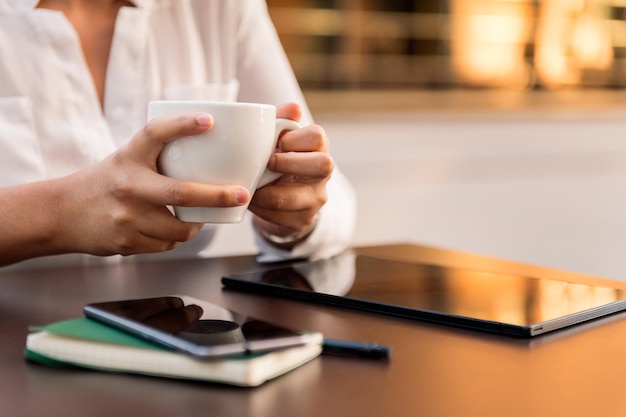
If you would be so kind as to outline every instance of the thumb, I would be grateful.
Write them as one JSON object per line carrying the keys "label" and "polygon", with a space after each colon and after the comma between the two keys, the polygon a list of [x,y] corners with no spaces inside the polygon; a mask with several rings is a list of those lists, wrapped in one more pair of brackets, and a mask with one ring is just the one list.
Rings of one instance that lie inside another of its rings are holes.
{"label": "thumb", "polygon": [[281,105],[277,108],[277,117],[280,118],[289,119],[295,121],[300,121],[302,115],[302,111],[300,106],[296,103],[289,103]]}
{"label": "thumb", "polygon": [[128,146],[132,155],[147,157],[151,159],[155,159],[161,151],[166,143],[187,136],[191,136],[199,134],[213,127],[214,122],[212,116],[206,113],[190,113],[181,115],[154,119],[148,122],[146,126],[135,134],[128,144]]}

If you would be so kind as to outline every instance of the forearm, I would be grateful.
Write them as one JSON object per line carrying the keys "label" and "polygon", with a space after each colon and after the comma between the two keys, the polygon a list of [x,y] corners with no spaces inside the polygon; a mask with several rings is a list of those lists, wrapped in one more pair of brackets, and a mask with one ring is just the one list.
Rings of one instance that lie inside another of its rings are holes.
{"label": "forearm", "polygon": [[0,189],[0,265],[5,265],[40,256],[49,255],[67,252],[62,243],[62,232],[59,220],[59,201],[63,193],[63,179],[57,179],[14,186]]}

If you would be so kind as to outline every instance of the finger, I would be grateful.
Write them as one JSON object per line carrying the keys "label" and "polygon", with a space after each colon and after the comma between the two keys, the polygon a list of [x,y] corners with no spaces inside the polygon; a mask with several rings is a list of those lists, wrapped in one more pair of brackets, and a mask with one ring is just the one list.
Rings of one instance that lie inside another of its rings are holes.
{"label": "finger", "polygon": [[288,103],[278,106],[277,111],[277,118],[283,118],[288,119],[296,121],[300,121],[302,114],[302,110],[300,106],[296,103]]}
{"label": "finger", "polygon": [[328,152],[329,148],[329,141],[326,132],[321,126],[315,125],[311,125],[297,130],[288,132],[283,135],[280,140],[280,151],[285,152],[311,152],[315,151],[324,152]]}
{"label": "finger", "polygon": [[[247,203],[250,197],[249,193],[245,187],[238,185],[224,185],[210,184],[179,180],[165,176],[153,170],[141,168],[128,172],[123,169],[116,170],[111,182],[108,186],[109,190],[118,200],[130,202],[137,201],[163,206],[167,205],[193,207],[236,207]],[[121,158],[115,153],[111,158]],[[123,161],[117,164],[123,165]]]}
{"label": "finger", "polygon": [[250,206],[251,210],[256,213],[257,210],[272,211],[291,211],[316,210],[326,203],[327,197],[325,187],[317,187],[316,184],[296,183],[294,184],[280,184],[270,187],[264,187],[256,192]]}
{"label": "finger", "polygon": [[303,230],[310,227],[315,221],[317,210],[311,209],[288,211],[280,211],[258,208],[254,210],[254,215],[271,225],[271,228],[275,234],[289,234]]}
{"label": "finger", "polygon": [[180,242],[171,240],[151,237],[138,232],[136,232],[129,236],[121,236],[113,242],[113,253],[116,253],[125,256],[133,255],[143,253],[155,253],[168,251],[174,249]]}
{"label": "finger", "polygon": [[136,133],[129,143],[132,152],[136,155],[148,156],[152,160],[159,154],[165,144],[174,140],[187,136],[191,136],[199,134],[213,127],[214,121],[212,116],[207,113],[196,112],[176,116],[153,119],[146,124],[143,129]]}
{"label": "finger", "polygon": [[334,167],[334,162],[328,153],[320,152],[290,152],[288,153],[280,152],[272,155],[268,164],[268,168],[273,171],[288,175],[295,175],[301,177],[306,177],[310,180],[319,180],[331,177]]}
{"label": "finger", "polygon": [[143,218],[147,220],[137,227],[141,234],[147,237],[170,243],[177,242],[186,242],[195,236],[202,227],[202,224],[184,222],[176,219],[166,207],[160,206],[154,215],[148,212],[144,212]]}
{"label": "finger", "polygon": [[250,194],[246,188],[238,185],[224,185],[208,184],[189,181],[182,181],[174,179],[154,173],[154,181],[143,181],[144,187],[135,191],[148,201],[154,204],[189,207],[236,207],[246,204],[250,199]]}

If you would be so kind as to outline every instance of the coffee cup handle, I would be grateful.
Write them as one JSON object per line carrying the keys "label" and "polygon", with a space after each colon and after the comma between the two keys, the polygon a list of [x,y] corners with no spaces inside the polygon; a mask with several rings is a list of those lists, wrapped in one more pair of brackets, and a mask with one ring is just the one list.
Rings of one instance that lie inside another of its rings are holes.
{"label": "coffee cup handle", "polygon": [[[278,118],[276,120],[276,126],[274,142],[274,149],[276,145],[278,138],[282,132],[299,129],[303,126],[293,120]],[[257,187],[257,189],[262,187],[280,178],[283,174],[272,171],[266,168],[259,181]]]}

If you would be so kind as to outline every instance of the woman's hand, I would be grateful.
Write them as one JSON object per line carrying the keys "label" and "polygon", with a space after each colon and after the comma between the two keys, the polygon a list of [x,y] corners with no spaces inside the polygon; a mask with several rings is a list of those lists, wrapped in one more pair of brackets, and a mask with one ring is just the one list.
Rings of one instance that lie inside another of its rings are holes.
{"label": "woman's hand", "polygon": [[67,194],[60,199],[57,211],[59,228],[64,247],[68,250],[100,255],[119,254],[126,255],[169,250],[190,239],[198,232],[202,225],[182,222],[174,217],[166,206],[234,207],[245,204],[249,199],[249,192],[241,186],[222,186],[175,180],[157,173],[157,157],[166,143],[185,136],[196,135],[213,127],[212,116],[202,113],[153,120],[134,136],[129,143],[98,164],[80,171],[64,179]]}
{"label": "woman's hand", "polygon": [[[329,153],[329,141],[325,131],[320,126],[312,125],[284,133],[279,140],[277,151],[271,158],[267,166],[273,171],[284,174],[281,178],[256,191],[249,208],[255,215],[253,220],[256,228],[264,235],[284,236],[293,236],[298,237],[279,246],[289,248],[301,241],[313,230],[318,213],[327,200],[326,185],[333,171],[334,162]],[[277,117],[299,121],[301,116],[300,108],[295,103],[279,107]]]}

